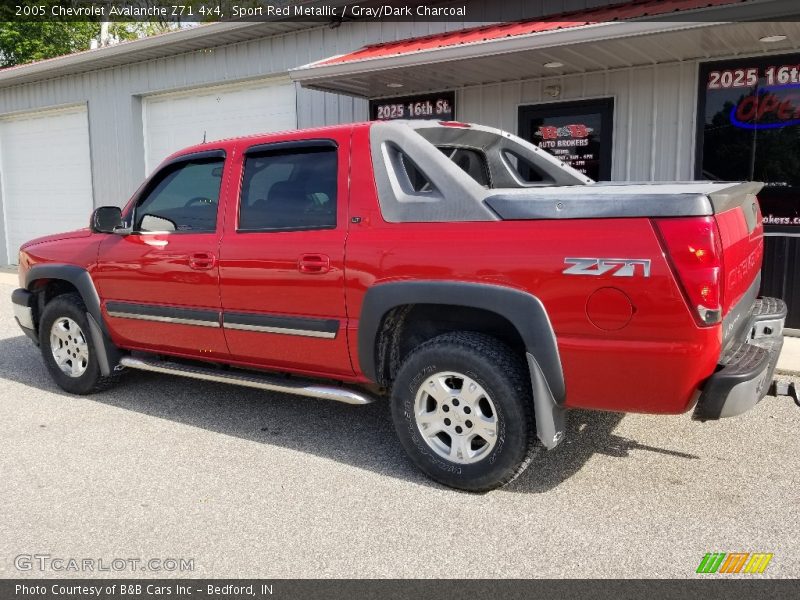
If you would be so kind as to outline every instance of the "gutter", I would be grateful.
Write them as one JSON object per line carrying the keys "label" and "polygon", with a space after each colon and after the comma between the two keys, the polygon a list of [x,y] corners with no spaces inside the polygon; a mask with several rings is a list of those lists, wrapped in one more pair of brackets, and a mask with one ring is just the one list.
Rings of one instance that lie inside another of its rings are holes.
{"label": "gutter", "polygon": [[[351,75],[408,67],[434,64],[475,57],[493,56],[529,50],[549,48],[653,34],[715,26],[737,21],[764,21],[775,20],[798,13],[796,0],[757,0],[718,7],[712,7],[680,12],[681,21],[675,21],[676,16],[672,14],[663,15],[646,20],[636,19],[622,21],[606,22],[469,43],[372,58],[327,64],[331,57],[288,70],[293,81],[312,85],[316,81]],[[697,21],[688,21],[695,16]]]}

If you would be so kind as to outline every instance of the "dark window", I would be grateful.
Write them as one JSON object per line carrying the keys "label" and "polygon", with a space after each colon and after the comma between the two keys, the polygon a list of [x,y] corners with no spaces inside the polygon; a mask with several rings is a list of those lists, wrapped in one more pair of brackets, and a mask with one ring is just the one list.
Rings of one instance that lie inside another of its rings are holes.
{"label": "dark window", "polygon": [[435,189],[434,185],[423,171],[403,152],[399,152],[400,159],[403,170],[407,178],[409,184],[414,193],[432,193]]}
{"label": "dark window", "polygon": [[472,177],[476,182],[485,187],[490,187],[490,179],[485,155],[481,152],[475,149],[443,146],[438,146],[439,150],[464,171]]}
{"label": "dark window", "polygon": [[305,148],[292,151],[265,152],[246,156],[239,213],[239,231],[327,229],[336,227],[337,177],[337,150],[332,147],[327,146],[316,148]]}
{"label": "dark window", "polygon": [[154,180],[151,189],[138,204],[135,210],[134,231],[168,231],[201,233],[215,231],[224,159],[214,158],[176,164],[165,168]]}
{"label": "dark window", "polygon": [[[540,183],[546,180],[542,172],[527,159],[509,150],[505,150],[501,152],[504,160],[512,171],[522,183]],[[548,182],[551,179],[547,178]]]}
{"label": "dark window", "polygon": [[698,146],[696,172],[697,178],[727,181],[752,180],[764,182],[766,187],[758,194],[768,230],[795,232],[800,228],[800,54],[793,54],[708,63],[701,67],[698,130]]}
{"label": "dark window", "polygon": [[[595,180],[609,180],[611,175],[613,116],[614,98],[605,98],[593,100],[562,102],[519,107],[519,132],[520,136],[547,151],[568,165]],[[532,182],[539,181],[530,173],[526,174],[521,164],[520,172],[527,180]]]}

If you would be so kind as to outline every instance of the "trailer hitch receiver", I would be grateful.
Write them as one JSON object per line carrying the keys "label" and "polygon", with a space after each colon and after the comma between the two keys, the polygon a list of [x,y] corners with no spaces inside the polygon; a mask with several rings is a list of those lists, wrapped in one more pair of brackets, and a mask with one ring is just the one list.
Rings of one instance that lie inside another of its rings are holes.
{"label": "trailer hitch receiver", "polygon": [[773,381],[769,390],[768,395],[775,396],[788,396],[792,398],[796,404],[800,407],[800,400],[795,382],[782,381],[777,379]]}

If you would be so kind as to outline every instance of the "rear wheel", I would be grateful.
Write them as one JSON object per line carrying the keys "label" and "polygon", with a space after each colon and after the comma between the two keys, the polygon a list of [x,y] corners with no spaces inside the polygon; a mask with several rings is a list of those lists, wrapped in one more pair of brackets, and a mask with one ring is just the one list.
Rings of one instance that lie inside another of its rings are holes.
{"label": "rear wheel", "polygon": [[91,338],[85,305],[78,294],[65,294],[56,297],[45,306],[39,325],[39,336],[41,352],[46,366],[55,382],[63,389],[71,393],[85,395],[108,388],[117,381],[117,376],[101,376],[96,349]]}
{"label": "rear wheel", "polygon": [[521,357],[500,341],[484,334],[461,332],[441,335],[421,345],[408,356],[397,375],[392,396],[393,417],[399,438],[414,463],[429,476],[445,485],[470,491],[485,491],[507,484],[522,473],[537,450],[530,385],[526,366]]}

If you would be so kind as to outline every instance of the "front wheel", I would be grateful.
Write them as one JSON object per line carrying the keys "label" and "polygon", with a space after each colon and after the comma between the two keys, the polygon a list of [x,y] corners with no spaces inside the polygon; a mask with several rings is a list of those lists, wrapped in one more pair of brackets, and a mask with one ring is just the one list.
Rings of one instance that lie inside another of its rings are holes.
{"label": "front wheel", "polygon": [[90,334],[86,308],[80,296],[76,294],[64,294],[56,297],[45,306],[39,326],[40,346],[44,362],[55,382],[63,389],[70,393],[84,395],[108,388],[118,380],[116,375],[102,377],[97,357],[97,351]]}
{"label": "front wheel", "polygon": [[487,491],[507,484],[523,472],[539,447],[536,440],[530,382],[526,366],[522,358],[499,340],[480,333],[461,332],[440,335],[412,351],[399,370],[392,392],[392,414],[400,441],[414,463],[430,477],[448,486],[474,492]]}

